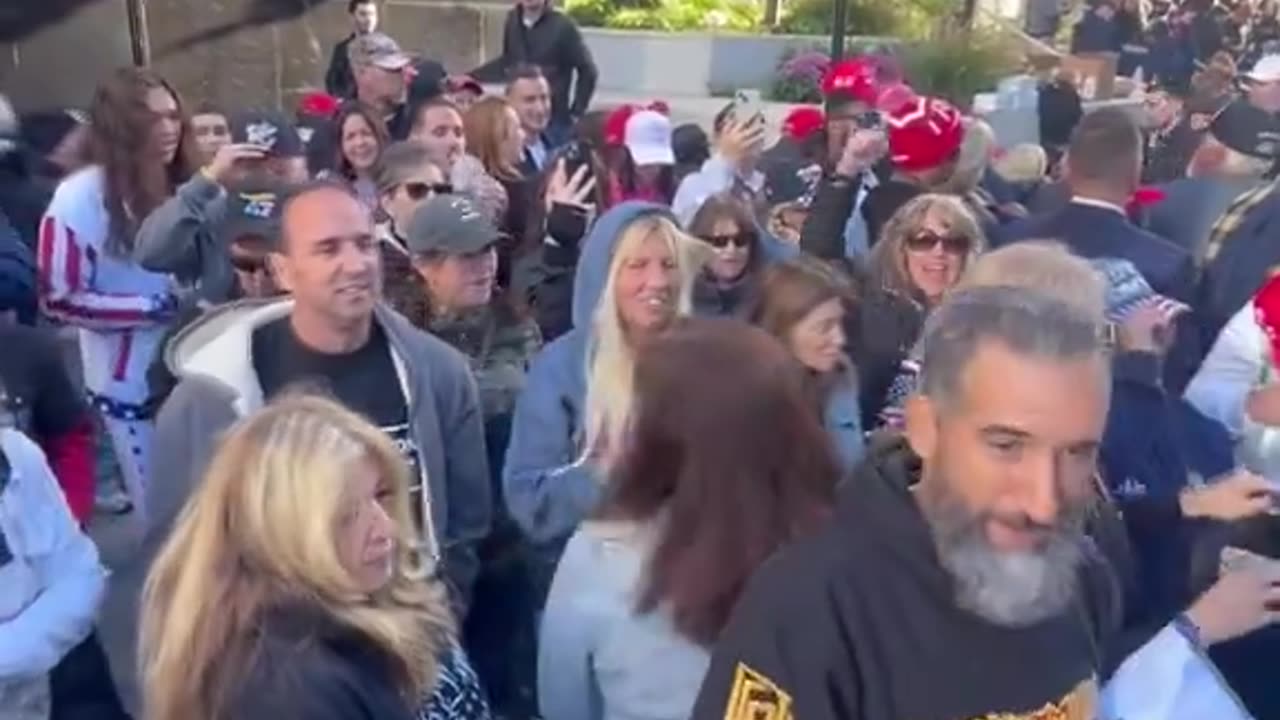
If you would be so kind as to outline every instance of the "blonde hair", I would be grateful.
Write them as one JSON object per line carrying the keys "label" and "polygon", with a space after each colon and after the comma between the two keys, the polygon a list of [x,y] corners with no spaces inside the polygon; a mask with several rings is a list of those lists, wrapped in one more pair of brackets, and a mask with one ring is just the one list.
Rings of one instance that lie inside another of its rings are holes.
{"label": "blonde hair", "polygon": [[916,301],[924,301],[911,279],[906,264],[906,240],[923,227],[925,219],[932,215],[940,218],[950,230],[963,235],[971,241],[969,251],[964,260],[962,270],[970,267],[978,256],[985,250],[985,237],[973,214],[962,200],[953,196],[929,193],[913,198],[895,212],[884,226],[880,239],[872,249],[868,261],[870,275],[879,288]]}
{"label": "blonde hair", "polygon": [[1102,273],[1086,260],[1071,253],[1061,244],[1051,241],[1038,240],[1017,243],[985,254],[978,258],[961,278],[955,289],[976,287],[1005,286],[1028,288],[1088,311],[1093,317],[1105,317],[1106,282]]}
{"label": "blonde hair", "polygon": [[1010,182],[1020,183],[1042,181],[1048,172],[1048,156],[1041,145],[1030,143],[1021,143],[1011,148],[1000,157],[994,164],[994,170],[1002,178]]}
{"label": "blonde hair", "polygon": [[[291,395],[277,401],[233,426],[220,444],[201,483],[184,508],[147,577],[141,605],[140,668],[148,720],[214,720],[221,717],[251,657],[255,632],[267,611],[298,605],[319,610],[338,624],[358,632],[384,652],[405,697],[415,702],[435,681],[437,654],[454,629],[442,592],[425,581],[429,568],[416,548],[408,493],[410,473],[398,451],[380,430],[334,402],[313,396]],[[386,509],[396,523],[399,536],[394,574],[386,587],[372,594],[364,592],[340,560],[334,535],[352,468],[370,463],[393,491]]]}
{"label": "blonde hair", "polygon": [[709,246],[683,232],[672,220],[661,214],[648,214],[635,219],[622,230],[609,265],[607,279],[593,315],[587,355],[587,396],[585,414],[585,437],[582,460],[589,458],[606,468],[620,450],[632,409],[635,352],[628,342],[620,319],[615,295],[616,279],[623,262],[642,243],[651,237],[661,238],[675,259],[678,278],[676,316],[686,316],[692,313],[692,291],[697,275],[710,253]]}
{"label": "blonde hair", "polygon": [[510,159],[502,156],[508,133],[512,131],[511,123],[519,123],[510,115],[511,105],[502,97],[490,96],[476,101],[463,117],[467,152],[480,160],[486,172],[498,180],[519,180],[520,172]]}
{"label": "blonde hair", "polygon": [[967,196],[978,189],[985,170],[989,166],[996,143],[994,131],[986,122],[975,118],[964,120],[964,135],[954,168],[948,178],[933,190],[938,193]]}

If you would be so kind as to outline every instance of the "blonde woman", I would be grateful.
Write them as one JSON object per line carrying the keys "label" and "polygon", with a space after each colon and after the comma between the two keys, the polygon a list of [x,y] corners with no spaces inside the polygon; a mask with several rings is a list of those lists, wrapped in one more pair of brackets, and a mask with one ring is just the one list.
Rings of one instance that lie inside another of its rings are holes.
{"label": "blonde woman", "polygon": [[[149,573],[143,594],[140,658],[146,716],[152,720],[215,720],[264,717],[334,720],[353,718],[487,718],[473,675],[459,667],[452,643],[453,626],[442,588],[427,579],[431,570],[416,551],[410,512],[408,468],[386,434],[332,401],[292,395],[246,418],[230,430]],[[438,684],[456,686],[460,677],[470,686],[468,712],[441,714],[437,703],[418,708]]]}
{"label": "blonde woman", "polygon": [[958,281],[964,271],[985,248],[985,237],[973,215],[960,199],[949,195],[925,194],[910,200],[889,219],[868,260],[869,276],[865,296],[860,299],[850,337],[850,354],[858,371],[863,428],[875,428],[887,394],[901,362],[917,341],[928,313]]}
{"label": "blonde woman", "polygon": [[703,258],[703,244],[682,233],[667,208],[643,202],[624,202],[601,216],[585,239],[575,277],[572,310],[574,329],[545,348],[533,362],[524,391],[517,403],[503,477],[507,505],[514,519],[536,543],[549,543],[567,537],[594,507],[600,493],[599,473],[619,453],[632,404],[632,374],[636,349],[667,328],[675,318],[690,314],[692,288]]}

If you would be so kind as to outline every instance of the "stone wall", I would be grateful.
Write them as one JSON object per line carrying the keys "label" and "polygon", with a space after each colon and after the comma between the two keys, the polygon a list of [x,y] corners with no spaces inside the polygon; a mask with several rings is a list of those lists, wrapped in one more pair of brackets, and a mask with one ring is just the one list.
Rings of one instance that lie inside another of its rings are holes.
{"label": "stone wall", "polygon": [[[290,106],[299,94],[321,86],[333,44],[350,32],[345,0],[146,0],[153,65],[181,90],[191,104],[204,101],[237,106]],[[95,84],[110,69],[130,62],[130,45],[124,0],[93,0],[58,21],[11,44],[0,43],[0,91],[10,95],[19,107],[86,104]],[[384,0],[383,28],[407,48],[443,62],[451,71],[467,71],[500,48],[501,24],[508,5],[470,0]]]}

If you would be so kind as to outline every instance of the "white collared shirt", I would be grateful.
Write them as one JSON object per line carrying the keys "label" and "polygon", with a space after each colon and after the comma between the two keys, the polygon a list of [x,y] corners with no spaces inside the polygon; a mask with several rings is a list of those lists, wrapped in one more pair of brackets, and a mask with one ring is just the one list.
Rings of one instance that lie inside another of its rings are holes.
{"label": "white collared shirt", "polygon": [[1093,198],[1088,198],[1080,196],[1072,196],[1070,203],[1103,209],[1110,210],[1128,218],[1128,212],[1122,207],[1106,201]]}

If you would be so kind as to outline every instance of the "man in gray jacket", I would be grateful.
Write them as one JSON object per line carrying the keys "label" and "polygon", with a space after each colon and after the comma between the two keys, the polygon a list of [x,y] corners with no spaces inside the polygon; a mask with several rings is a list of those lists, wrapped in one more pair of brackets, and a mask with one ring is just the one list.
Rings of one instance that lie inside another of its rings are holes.
{"label": "man in gray jacket", "polygon": [[[422,551],[438,561],[461,621],[478,569],[477,547],[489,532],[492,500],[478,390],[465,358],[448,345],[412,327],[406,319],[378,304],[380,267],[371,215],[345,186],[320,182],[299,188],[283,205],[281,238],[269,257],[274,275],[292,299],[240,303],[215,309],[171,340],[165,358],[180,381],[158,414],[153,478],[147,497],[153,509],[152,525],[136,558],[116,575],[110,604],[135,602],[145,572],[216,449],[218,438],[232,423],[262,407],[274,394],[298,390],[324,392],[383,429],[404,452],[416,480],[411,489]],[[126,661],[133,628],[111,627],[117,645],[114,662],[118,682],[127,687]],[[136,620],[137,608],[115,610],[113,616]]]}

